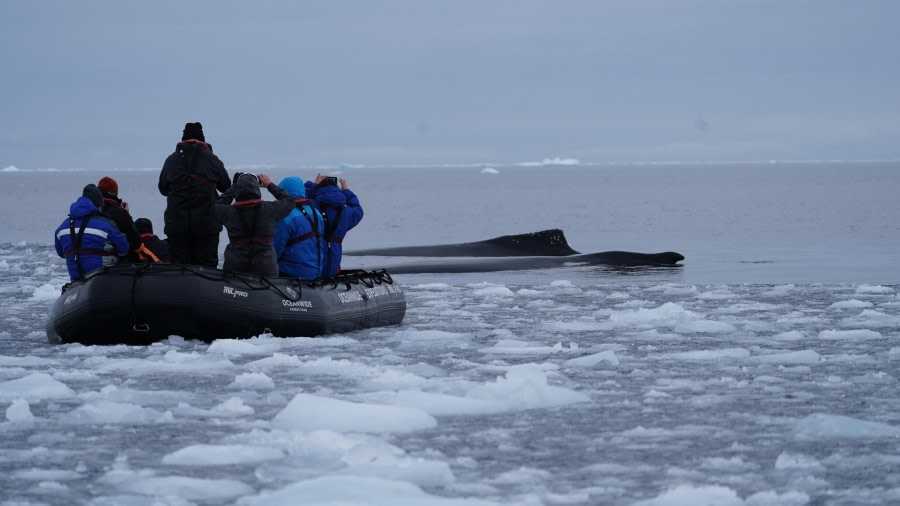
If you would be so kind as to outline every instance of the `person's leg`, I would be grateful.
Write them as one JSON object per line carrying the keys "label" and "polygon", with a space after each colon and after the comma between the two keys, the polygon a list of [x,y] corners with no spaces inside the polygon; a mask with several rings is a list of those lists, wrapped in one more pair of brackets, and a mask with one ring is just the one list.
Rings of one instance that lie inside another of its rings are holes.
{"label": "person's leg", "polygon": [[167,239],[169,251],[172,261],[172,263],[183,264],[189,264],[193,263],[192,242],[190,236],[184,235],[169,235]]}
{"label": "person's leg", "polygon": [[194,237],[193,255],[195,264],[208,267],[216,268],[218,264],[218,250],[219,234],[206,234]]}

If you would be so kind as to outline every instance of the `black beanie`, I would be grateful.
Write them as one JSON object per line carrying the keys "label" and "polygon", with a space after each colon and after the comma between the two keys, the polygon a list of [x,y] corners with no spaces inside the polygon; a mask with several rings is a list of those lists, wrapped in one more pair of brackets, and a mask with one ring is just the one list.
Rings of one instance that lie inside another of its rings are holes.
{"label": "black beanie", "polygon": [[84,187],[82,196],[89,198],[96,207],[100,208],[102,204],[102,194],[100,190],[95,184],[89,184]]}
{"label": "black beanie", "polygon": [[183,132],[182,141],[194,139],[202,142],[206,142],[202,128],[202,124],[199,122],[195,122],[193,123],[186,123]]}
{"label": "black beanie", "polygon": [[152,223],[148,218],[139,218],[134,221],[135,225],[137,229],[140,234],[153,234]]}

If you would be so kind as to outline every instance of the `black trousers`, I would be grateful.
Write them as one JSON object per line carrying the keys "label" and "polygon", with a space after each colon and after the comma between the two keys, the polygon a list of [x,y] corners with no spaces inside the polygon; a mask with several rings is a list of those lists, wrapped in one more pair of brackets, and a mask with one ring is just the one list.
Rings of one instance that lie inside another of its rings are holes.
{"label": "black trousers", "polygon": [[216,268],[218,263],[218,252],[219,234],[169,235],[167,236],[169,252],[173,263],[188,264]]}

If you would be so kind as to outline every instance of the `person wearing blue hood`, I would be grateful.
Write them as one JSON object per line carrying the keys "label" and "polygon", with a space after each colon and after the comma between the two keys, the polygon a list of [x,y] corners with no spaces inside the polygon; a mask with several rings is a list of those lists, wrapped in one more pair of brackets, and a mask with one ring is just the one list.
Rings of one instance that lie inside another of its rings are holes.
{"label": "person wearing blue hood", "polygon": [[305,184],[300,177],[286,177],[278,185],[294,197],[295,207],[288,216],[277,223],[273,242],[278,260],[279,276],[300,278],[306,280],[313,280],[323,276],[324,256],[327,250],[327,246],[324,241],[325,224],[322,215],[312,202],[305,198]]}
{"label": "person wearing blue hood", "polygon": [[[229,241],[224,253],[223,269],[264,277],[278,277],[278,266],[273,243],[276,223],[289,214],[294,208],[294,198],[289,193],[273,183],[267,174],[238,173],[234,177],[233,184],[215,201],[214,210],[218,220],[227,230]],[[261,197],[260,185],[264,187],[277,199],[274,201],[264,201]]]}
{"label": "person wearing blue hood", "polygon": [[55,245],[58,255],[66,259],[70,280],[76,280],[95,270],[118,264],[118,257],[123,257],[129,253],[129,241],[111,219],[99,210],[102,205],[102,194],[99,188],[91,183],[83,188],[83,194],[70,207],[69,217],[55,230]]}
{"label": "person wearing blue hood", "polygon": [[324,217],[326,226],[324,236],[326,247],[326,251],[323,276],[333,276],[340,272],[342,256],[342,243],[347,232],[358,224],[363,219],[363,210],[356,195],[349,189],[345,179],[318,174],[315,181],[307,181],[305,185],[307,199],[315,201],[317,206]]}

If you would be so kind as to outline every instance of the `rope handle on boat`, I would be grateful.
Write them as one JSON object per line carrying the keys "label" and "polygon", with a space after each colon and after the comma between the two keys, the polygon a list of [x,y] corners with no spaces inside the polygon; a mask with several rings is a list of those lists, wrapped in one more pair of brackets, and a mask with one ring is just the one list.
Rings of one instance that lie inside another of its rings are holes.
{"label": "rope handle on boat", "polygon": [[149,325],[146,323],[141,323],[137,313],[135,297],[137,283],[142,274],[148,269],[148,264],[132,264],[132,269],[135,275],[132,278],[132,282],[130,298],[131,306],[131,311],[134,324],[133,329],[138,332],[145,332],[149,331]]}

